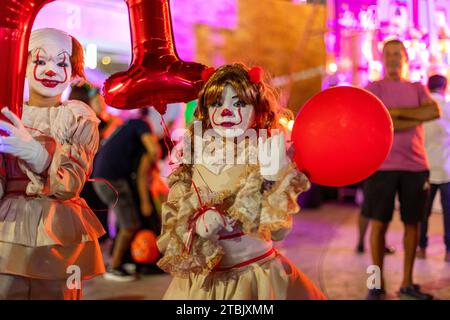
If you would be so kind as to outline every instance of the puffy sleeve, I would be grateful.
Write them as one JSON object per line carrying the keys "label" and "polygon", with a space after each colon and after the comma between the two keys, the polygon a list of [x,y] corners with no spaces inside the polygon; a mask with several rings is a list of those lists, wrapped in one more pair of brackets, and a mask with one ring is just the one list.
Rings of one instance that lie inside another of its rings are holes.
{"label": "puffy sleeve", "polygon": [[291,163],[284,168],[281,175],[283,177],[277,181],[274,185],[263,193],[261,205],[261,213],[258,231],[263,238],[271,238],[274,240],[282,240],[288,233],[292,227],[292,215],[298,213],[300,210],[297,200],[299,193],[307,191],[310,187],[310,183],[306,176],[298,170],[294,163]]}
{"label": "puffy sleeve", "polygon": [[52,158],[51,162],[47,170],[40,174],[37,174],[30,170],[23,161],[19,164],[30,179],[31,180],[27,186],[26,193],[30,195],[53,197],[58,199],[67,200],[78,196],[91,172],[93,159],[97,150],[99,142],[99,136],[98,127],[99,121],[94,112],[85,104],[79,101],[72,100],[67,102],[63,105],[57,108],[50,114],[52,141],[44,143]]}
{"label": "puffy sleeve", "polygon": [[179,202],[185,193],[189,192],[190,186],[189,182],[190,176],[186,171],[176,170],[169,178],[169,191],[167,201],[162,204],[161,212],[162,224],[161,235],[156,242],[160,252],[164,253],[166,250],[170,241],[171,235],[171,230],[174,230],[177,220],[178,213],[179,207]]}
{"label": "puffy sleeve", "polygon": [[235,201],[228,211],[232,218],[241,222],[243,229],[246,234],[252,234],[260,237],[265,240],[282,240],[288,233],[292,226],[292,214],[300,212],[300,208],[297,202],[297,198],[300,193],[309,189],[310,183],[304,174],[298,171],[294,163],[291,163],[281,171],[279,180],[275,182],[267,189],[264,188],[264,180],[259,171],[259,167],[255,166],[250,169],[245,182],[237,193]]}
{"label": "puffy sleeve", "polygon": [[[174,275],[181,277],[185,277],[189,274],[205,274],[211,271],[219,262],[223,255],[223,251],[216,241],[201,238],[195,234],[195,230],[189,230],[189,220],[200,206],[197,194],[191,187],[192,179],[191,170],[189,166],[183,165],[171,174],[169,178],[169,185],[170,189],[167,201],[162,206],[162,232],[157,241],[158,248],[165,255],[158,262],[158,266],[163,270]],[[222,202],[225,195],[220,193],[209,193],[206,189],[199,188],[199,195],[204,205],[211,205]],[[192,245],[189,245],[190,236],[192,240]]]}

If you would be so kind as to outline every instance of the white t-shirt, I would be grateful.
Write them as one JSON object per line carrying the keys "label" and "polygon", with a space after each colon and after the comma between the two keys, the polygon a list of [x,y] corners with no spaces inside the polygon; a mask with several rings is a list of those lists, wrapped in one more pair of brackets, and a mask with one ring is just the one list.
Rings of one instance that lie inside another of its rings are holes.
{"label": "white t-shirt", "polygon": [[424,122],[425,140],[425,145],[430,167],[430,182],[434,184],[440,184],[450,182],[450,101],[440,94],[432,93],[433,98],[439,105],[441,109],[441,118],[433,121]]}

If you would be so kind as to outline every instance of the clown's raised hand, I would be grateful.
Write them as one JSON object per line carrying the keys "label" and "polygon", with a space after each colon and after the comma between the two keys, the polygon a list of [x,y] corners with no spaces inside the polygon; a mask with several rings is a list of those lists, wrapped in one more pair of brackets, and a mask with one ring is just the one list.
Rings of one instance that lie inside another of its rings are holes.
{"label": "clown's raised hand", "polygon": [[289,163],[285,142],[284,133],[279,133],[281,134],[276,134],[265,140],[261,137],[258,138],[258,158],[260,166],[260,172],[263,177],[267,180],[275,181],[278,180],[280,171]]}
{"label": "clown's raised hand", "polygon": [[39,174],[43,172],[48,166],[51,159],[46,149],[37,141],[33,138],[24,126],[20,118],[18,117],[5,106],[1,111],[4,116],[12,122],[9,123],[0,119],[0,130],[4,131],[9,135],[6,137],[0,135],[0,152],[13,155],[20,159],[24,160],[30,167],[33,171]]}

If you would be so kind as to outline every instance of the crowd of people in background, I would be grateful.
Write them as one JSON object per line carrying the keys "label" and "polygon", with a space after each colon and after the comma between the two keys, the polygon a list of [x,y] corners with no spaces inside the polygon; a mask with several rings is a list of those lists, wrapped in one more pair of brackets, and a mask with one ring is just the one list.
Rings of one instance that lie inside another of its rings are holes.
{"label": "crowd of people in background", "polygon": [[[99,118],[100,146],[95,158],[90,181],[86,183],[81,195],[96,214],[107,232],[99,241],[104,244],[105,261],[111,254],[111,260],[104,275],[105,279],[116,281],[132,281],[138,279],[138,274],[157,273],[162,271],[154,264],[149,265],[135,262],[130,254],[131,242],[139,230],[147,229],[159,235],[161,229],[160,212],[161,203],[165,200],[167,188],[160,174],[159,163],[167,154],[166,147],[153,131],[153,125],[148,114],[148,109],[140,109],[136,115],[123,119],[108,112],[104,100],[97,87],[87,82],[83,81],[72,86],[69,99],[82,101],[91,107]],[[137,268],[124,268],[134,264]]]}
{"label": "crowd of people in background", "polygon": [[[366,89],[382,100],[390,112],[394,126],[394,142],[388,157],[379,170],[362,183],[363,199],[358,225],[359,233],[356,251],[361,254],[365,252],[365,237],[370,224],[370,250],[373,263],[383,271],[384,255],[395,253],[396,248],[386,245],[385,239],[397,202],[404,227],[404,262],[403,279],[399,293],[410,298],[427,300],[433,298],[430,294],[423,292],[420,286],[412,281],[415,258],[425,259],[428,242],[428,221],[432,212],[435,196],[439,192],[443,214],[445,261],[450,262],[450,102],[446,99],[447,79],[444,75],[437,74],[430,76],[427,86],[406,80],[408,53],[400,40],[390,40],[383,45],[384,79],[367,84]],[[138,273],[148,273],[160,272],[156,266],[139,265],[130,258],[130,243],[138,230],[149,229],[159,236],[161,225],[159,213],[160,205],[165,199],[167,187],[160,173],[159,163],[168,153],[167,146],[156,135],[146,109],[140,110],[137,117],[125,120],[108,113],[103,98],[96,87],[85,82],[73,86],[69,99],[80,100],[91,106],[101,121],[99,127],[101,140],[100,147],[95,159],[92,177],[94,181],[86,184],[81,194],[96,213],[106,230],[112,229],[107,214],[113,212],[116,223],[115,237],[108,232],[101,240],[114,238],[111,251],[112,258],[104,278],[119,281],[132,281],[136,279],[136,274],[123,266],[129,261],[139,266]],[[381,275],[381,288],[369,289],[368,299],[383,299],[386,295],[384,279]],[[314,185],[309,194],[318,192]]]}

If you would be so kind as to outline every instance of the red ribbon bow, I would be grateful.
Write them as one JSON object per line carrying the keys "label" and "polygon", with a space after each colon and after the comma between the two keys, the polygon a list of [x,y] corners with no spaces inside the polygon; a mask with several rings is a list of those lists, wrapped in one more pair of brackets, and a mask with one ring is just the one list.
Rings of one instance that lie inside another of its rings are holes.
{"label": "red ribbon bow", "polygon": [[261,82],[262,80],[263,74],[263,70],[262,68],[258,66],[253,66],[248,72],[248,73],[250,80],[253,84],[257,84]]}

